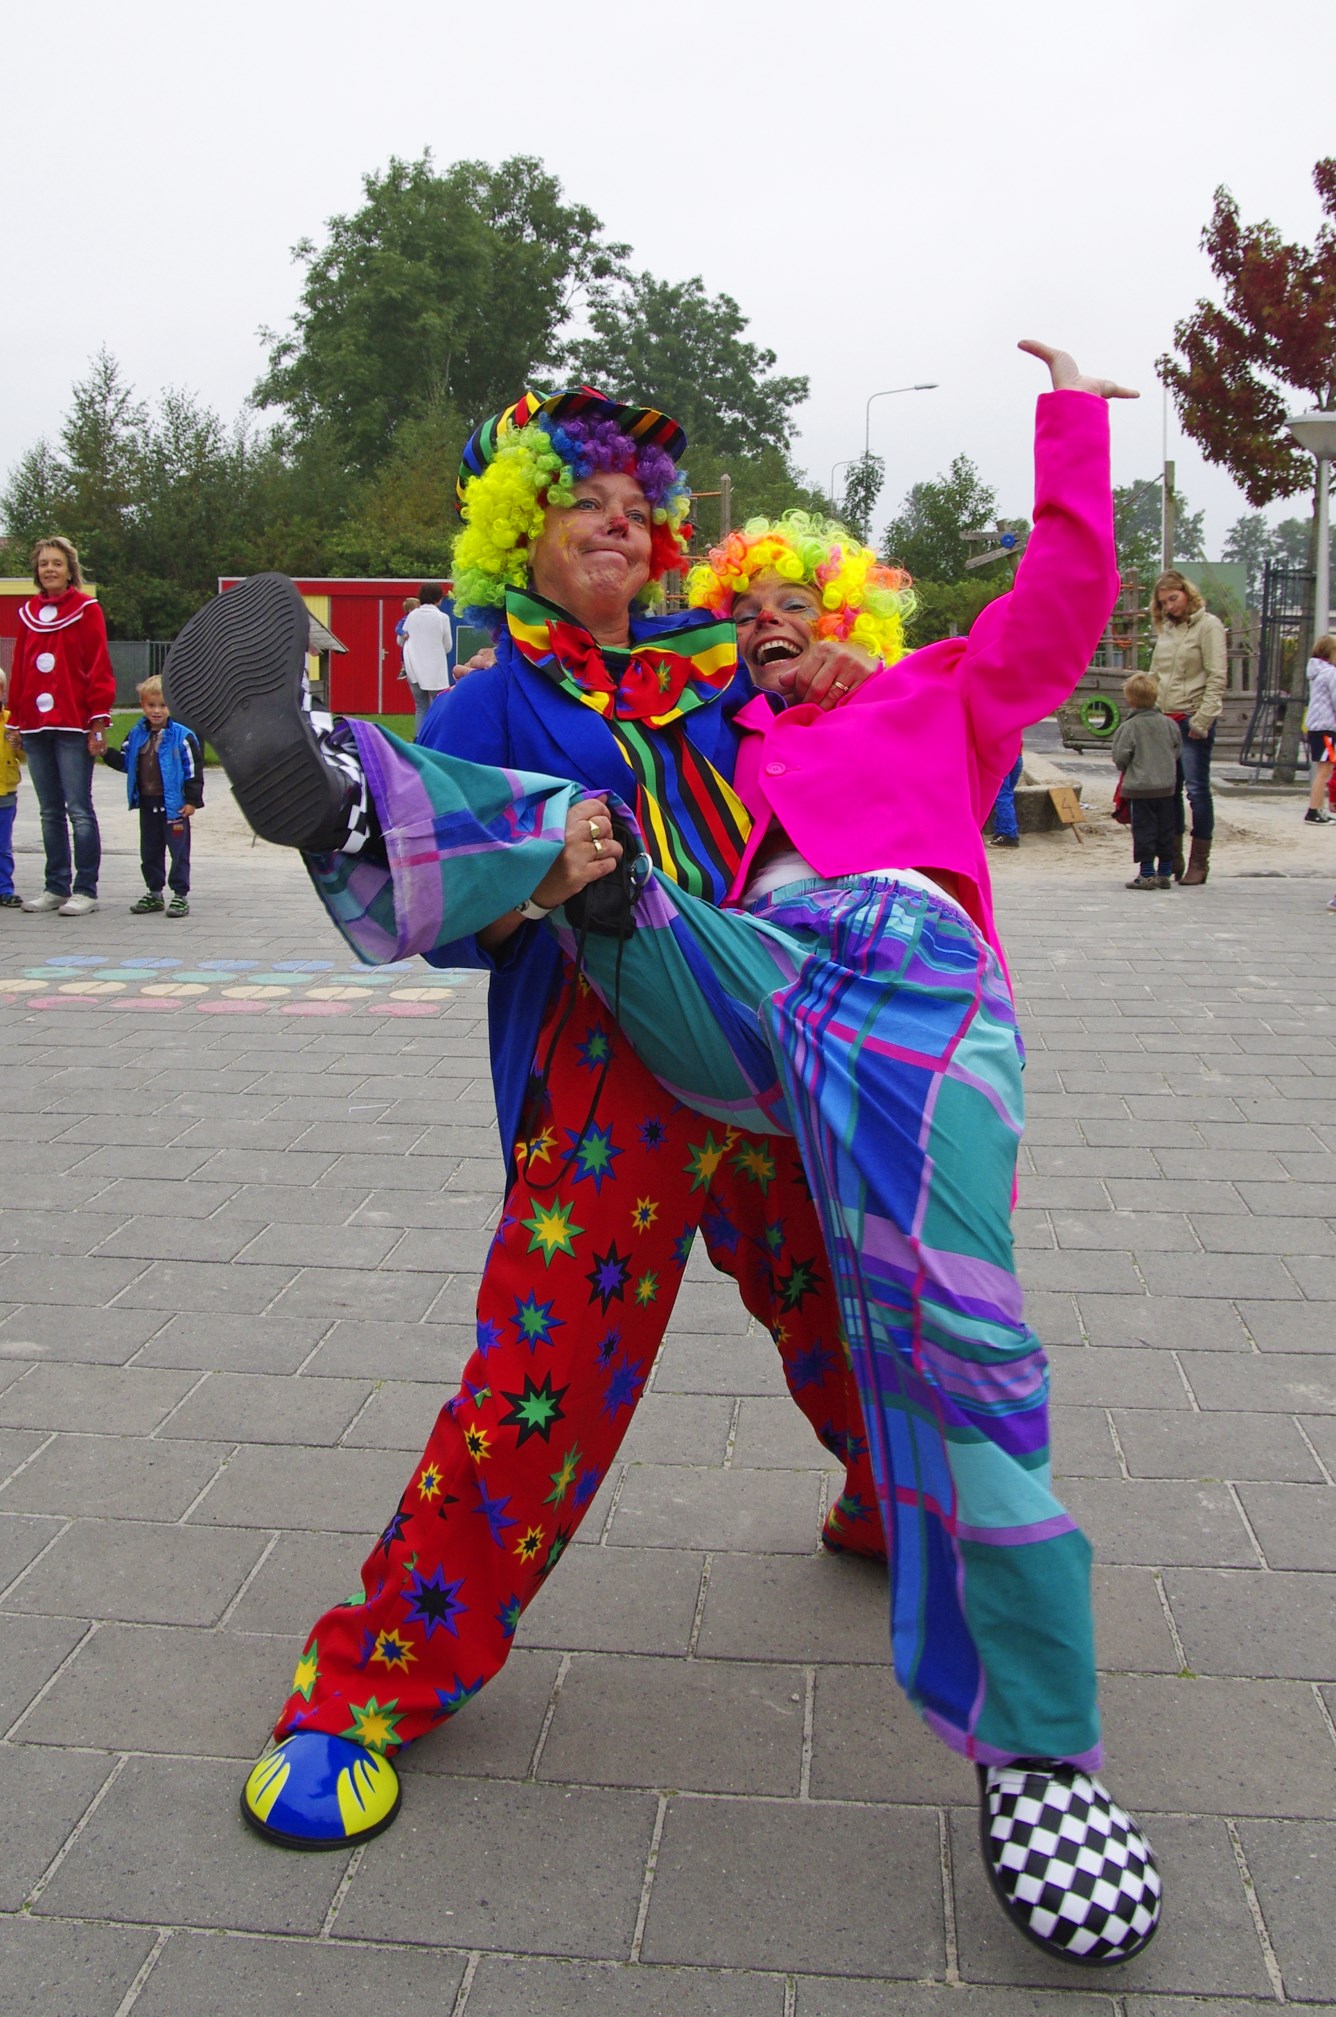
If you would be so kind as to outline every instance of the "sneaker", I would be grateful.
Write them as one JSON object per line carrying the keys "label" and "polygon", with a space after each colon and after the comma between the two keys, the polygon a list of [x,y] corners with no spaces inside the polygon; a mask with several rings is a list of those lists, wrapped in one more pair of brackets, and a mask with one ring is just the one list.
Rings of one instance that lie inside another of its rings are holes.
{"label": "sneaker", "polygon": [[1083,1966],[1110,1966],[1127,1961],[1147,1946],[1158,1927],[1163,1888],[1149,1841],[1098,1780],[1069,1764],[1028,1761],[1000,1767],[979,1767],[981,1840],[985,1867],[995,1894],[1014,1927],[1053,1958]]}
{"label": "sneaker", "polygon": [[1147,877],[1139,874],[1125,884],[1126,888],[1134,890],[1154,890],[1161,886],[1160,879],[1154,876]]}
{"label": "sneaker", "polygon": [[990,838],[990,844],[995,847],[1018,848],[1020,843],[1018,835],[993,834]]}
{"label": "sneaker", "polygon": [[1172,874],[1157,874],[1155,881],[1157,889],[1164,890],[1172,889],[1174,885]]}
{"label": "sneaker", "polygon": [[1330,813],[1323,809],[1311,807],[1306,810],[1304,817],[1306,823],[1320,824],[1336,823]]}
{"label": "sneaker", "polygon": [[147,891],[133,904],[129,907],[131,915],[139,915],[162,912],[164,908],[164,899],[161,892]]}
{"label": "sneaker", "polygon": [[22,907],[25,911],[32,913],[59,911],[64,903],[68,900],[65,896],[45,889],[38,897],[23,900]]}
{"label": "sneaker", "polygon": [[1332,896],[1327,905],[1327,909],[1330,911],[1336,912],[1336,895]]}
{"label": "sneaker", "polygon": [[84,893],[76,892],[57,904],[58,914],[65,917],[82,916],[98,911],[99,905],[97,899]]}
{"label": "sneaker", "polygon": [[166,909],[166,915],[170,918],[178,918],[188,916],[190,908],[188,900],[185,896],[174,893]]}
{"label": "sneaker", "polygon": [[23,899],[13,892],[0,896],[0,908],[7,908],[20,909],[25,907]]}
{"label": "sneaker", "polygon": [[348,834],[349,777],[327,758],[302,699],[310,616],[294,584],[284,575],[269,573],[250,577],[206,604],[181,631],[167,656],[163,674],[165,696],[175,718],[188,722],[200,740],[212,743],[245,816],[257,834],[273,842],[315,852],[341,849]]}

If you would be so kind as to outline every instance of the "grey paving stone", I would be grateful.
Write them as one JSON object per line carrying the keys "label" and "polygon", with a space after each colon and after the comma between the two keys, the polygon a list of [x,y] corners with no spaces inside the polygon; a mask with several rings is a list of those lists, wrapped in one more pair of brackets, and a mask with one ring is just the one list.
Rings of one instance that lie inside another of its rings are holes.
{"label": "grey paving stone", "polygon": [[[772,1340],[767,1334],[704,1336],[678,1328],[675,1314],[664,1348],[655,1367],[651,1391],[658,1393],[674,1393],[787,1396],[782,1363]],[[721,1304],[721,1316],[731,1324],[735,1319],[731,1298]],[[739,1301],[735,1311],[745,1316]]]}
{"label": "grey paving stone", "polygon": [[87,1628],[82,1621],[26,1618],[0,1615],[0,1734],[8,1732],[84,1636]]}
{"label": "grey paving stone", "polygon": [[[293,1279],[292,1269],[258,1266],[242,1270],[223,1263],[163,1260],[151,1262],[140,1270],[137,1279],[122,1293],[118,1307],[152,1308],[175,1312],[214,1312],[258,1314],[269,1306]],[[285,1316],[303,1314],[299,1309],[285,1309],[279,1313]],[[106,1262],[105,1266],[132,1264]]]}
{"label": "grey paving stone", "polygon": [[[845,1465],[822,1444],[809,1421],[789,1395],[781,1398],[744,1397],[741,1401],[731,1462],[739,1468],[811,1469],[834,1473],[842,1482]],[[709,1461],[704,1450],[693,1461]]]}
{"label": "grey paving stone", "polygon": [[1079,1347],[1050,1347],[1053,1401],[1066,1407],[1135,1407],[1189,1411],[1191,1404],[1177,1369],[1167,1353],[1135,1347],[1093,1346]]}
{"label": "grey paving stone", "polygon": [[[1143,1286],[1130,1257],[1127,1253],[1056,1249],[1052,1252],[1029,1250],[1017,1256],[1018,1272],[1027,1295],[1031,1289],[1065,1290],[1071,1292],[1090,1290],[1131,1294],[1143,1294]],[[1192,1257],[1173,1256],[1174,1262]]]}
{"label": "grey paving stone", "polygon": [[1232,1146],[1193,1151],[1162,1149],[1155,1152],[1153,1173],[1177,1182],[1195,1180],[1264,1183],[1286,1181],[1287,1173],[1281,1158],[1252,1144],[1251,1131],[1240,1130],[1240,1140]]}
{"label": "grey paving stone", "polygon": [[22,1916],[0,1919],[0,1984],[4,1985],[8,2017],[114,2017],[155,1942],[156,1932],[74,1922],[45,1922]]}
{"label": "grey paving stone", "polygon": [[1315,1448],[1319,1457],[1330,1475],[1336,1475],[1336,1420],[1328,1416],[1317,1416],[1300,1420],[1303,1431]]}
{"label": "grey paving stone", "polygon": [[[0,1588],[4,1587],[15,1577],[60,1533],[63,1523],[57,1518],[27,1518],[15,1515],[0,1515]],[[42,1438],[22,1438],[40,1447]],[[16,1465],[11,1462],[6,1468],[6,1475],[12,1475]]]}
{"label": "grey paving stone", "polygon": [[265,1540],[253,1530],[226,1531],[138,1521],[116,1522],[76,1520],[60,1535],[38,1568],[4,1598],[5,1611],[69,1617],[187,1625],[215,1624],[261,1555]]}
{"label": "grey paving stone", "polygon": [[470,1193],[451,1190],[432,1197],[400,1188],[374,1188],[350,1216],[349,1224],[426,1230],[435,1233],[457,1229],[488,1230],[494,1227],[498,1213],[499,1178],[496,1188],[489,1192]]}
{"label": "grey paving stone", "polygon": [[1257,1820],[1243,1823],[1240,1834],[1265,1924],[1274,1947],[1288,1998],[1306,2003],[1330,1998],[1336,1978],[1336,1929],[1330,1904],[1336,1889],[1336,1828],[1286,1819],[1281,1822]]}
{"label": "grey paving stone", "polygon": [[1244,1483],[1238,1493],[1270,1568],[1281,1570],[1336,1570],[1336,1488],[1329,1484]]}
{"label": "grey paving stone", "polygon": [[[650,1392],[640,1401],[619,1452],[626,1461],[665,1464],[723,1464],[735,1405],[724,1395],[682,1395]],[[769,1459],[793,1468],[795,1460],[790,1449],[790,1416],[799,1421],[815,1461],[826,1454],[790,1401],[754,1399],[743,1403],[735,1445],[735,1460],[745,1468],[760,1467]]]}
{"label": "grey paving stone", "polygon": [[[1319,1323],[1329,1323],[1332,1315],[1332,1303],[1336,1288],[1332,1281],[1328,1251],[1324,1251],[1323,1229],[1319,1224],[1311,1238],[1305,1241],[1307,1255],[1287,1250],[1284,1265],[1306,1297],[1316,1306],[1315,1313]],[[1299,1244],[1297,1240],[1291,1240],[1291,1248]]]}
{"label": "grey paving stone", "polygon": [[[124,1146],[110,1145],[91,1149],[77,1164],[81,1177],[124,1178],[134,1180],[157,1181],[184,1180],[192,1177],[210,1161],[210,1152],[202,1146]],[[210,1180],[219,1180],[223,1173],[211,1169],[207,1172]]]}
{"label": "grey paving stone", "polygon": [[[1070,1990],[1065,1993],[991,1986],[985,1989],[956,1985],[949,1987],[920,1983],[909,1985],[877,1984],[798,1977],[794,2017],[1115,2017],[1117,2007],[1109,1996]],[[1182,2009],[1177,2017],[1194,2017],[1194,2012]],[[1231,2006],[1235,2017],[1244,2017],[1239,2006]]]}
{"label": "grey paving stone", "polygon": [[1256,1303],[1241,1300],[1238,1306],[1240,1316],[1256,1344],[1262,1351],[1327,1353],[1333,1349],[1333,1331],[1324,1306],[1311,1303]]}
{"label": "grey paving stone", "polygon": [[[1183,1207],[1195,1217],[1198,1212],[1241,1215],[1250,1209],[1240,1187],[1228,1182],[1200,1178],[1193,1181],[1190,1192],[1183,1200]],[[1148,1194],[1146,1185],[1120,1178],[1110,1178],[1106,1187],[1108,1195],[1117,1210],[1139,1210],[1146,1205]],[[1099,1202],[1078,1194],[1065,1201],[1074,1209],[1088,1209]],[[1256,1190],[1271,1192],[1272,1186],[1255,1186]]]}
{"label": "grey paving stone", "polygon": [[[352,1318],[361,1320],[412,1321],[423,1317],[433,1302],[436,1284],[433,1277],[404,1275],[392,1271],[358,1270],[329,1267],[310,1267],[298,1274],[275,1300],[272,1312],[279,1317],[316,1316],[328,1319]],[[256,1268],[252,1272],[269,1277],[275,1270]]]}
{"label": "grey paving stone", "polygon": [[1118,1799],[1134,1812],[1336,1817],[1336,1754],[1310,1686],[1297,1682],[1198,1677],[1113,1675],[1103,1683],[1101,1693],[1108,1751],[1106,1776]]}
{"label": "grey paving stone", "polygon": [[241,1257],[243,1265],[266,1263],[287,1267],[360,1269],[380,1267],[401,1236],[393,1230],[309,1223],[268,1225],[250,1238]]}
{"label": "grey paving stone", "polygon": [[373,1380],[418,1383],[440,1392],[418,1440],[422,1446],[438,1407],[455,1392],[463,1369],[476,1346],[475,1323],[447,1324],[427,1322],[374,1324],[353,1319],[342,1319],[331,1325],[324,1323],[326,1336],[306,1369],[310,1374],[334,1377],[365,1377]]}
{"label": "grey paving stone", "polygon": [[133,1438],[59,1433],[21,1472],[0,1489],[0,1513],[27,1512],[116,1519],[171,1520],[180,1517],[216,1471],[227,1452],[226,1446],[209,1444],[175,1445]]}
{"label": "grey paving stone", "polygon": [[143,1263],[134,1261],[34,1254],[21,1254],[7,1257],[0,1266],[0,1296],[10,1303],[56,1304],[94,1309],[106,1304],[135,1281],[143,1271]]}
{"label": "grey paving stone", "polygon": [[623,1958],[629,1955],[656,1807],[649,1794],[405,1775],[404,1808],[394,1828],[371,1843],[333,1922],[335,1939],[422,1940],[427,1927],[440,1944],[505,1952]]}
{"label": "grey paving stone", "polygon": [[1026,1319],[1047,1348],[1061,1344],[1079,1345],[1085,1342],[1075,1296],[1068,1292],[1027,1290],[1024,1303]]}
{"label": "grey paving stone", "polygon": [[468,2001],[471,2017],[783,2017],[785,1992],[782,1978],[733,1971],[514,1959],[485,1955],[473,1979]]}
{"label": "grey paving stone", "polygon": [[686,1547],[762,1553],[810,1553],[815,1543],[820,1486],[816,1473],[748,1470],[710,1471],[678,1466],[631,1465],[613,1519],[611,1537],[613,1545]]}
{"label": "grey paving stone", "polygon": [[117,1231],[123,1219],[113,1214],[84,1210],[77,1213],[61,1214],[38,1210],[11,1208],[0,1210],[0,1252],[54,1255],[87,1255]]}
{"label": "grey paving stone", "polygon": [[1177,1673],[1180,1662],[1159,1594],[1155,1574],[1146,1568],[1095,1563],[1091,1576],[1098,1662],[1102,1672]]}
{"label": "grey paving stone", "polygon": [[[286,1448],[281,1455],[262,1447],[240,1449],[190,1516],[193,1523],[275,1529],[333,1531],[371,1538],[380,1533],[406,1482],[407,1468],[399,1451]],[[183,1453],[209,1445],[179,1444],[170,1447]]]}
{"label": "grey paving stone", "polygon": [[774,1805],[749,1799],[672,1799],[663,1830],[641,1957],[648,1961],[785,1969],[910,1979],[942,1973],[943,1921],[936,1815],[916,1809],[797,1803],[786,1809],[785,1825],[777,1828]]}
{"label": "grey paving stone", "polygon": [[1064,1484],[1064,1502],[1093,1540],[1098,1560],[1118,1563],[1252,1566],[1257,1562],[1243,1522],[1226,1486],[1203,1482],[1073,1479]]}
{"label": "grey paving stone", "polygon": [[1116,1477],[1122,1475],[1106,1412],[1102,1408],[1053,1406],[1050,1411],[1050,1434],[1055,1478],[1090,1476]]}
{"label": "grey paving stone", "polygon": [[298,2008],[318,2010],[323,2017],[391,2017],[422,2017],[426,2011],[450,2011],[466,1966],[465,1956],[379,1947],[366,1948],[309,1939],[299,1941],[177,1931],[171,1936],[134,2006],[136,2017],[219,2017],[274,2017],[275,2012]]}
{"label": "grey paving stone", "polygon": [[260,1932],[318,1932],[348,1861],[344,1855],[280,1855],[245,1828],[237,1809],[239,1782],[235,1765],[173,1759],[132,1757],[38,1902],[36,1913],[163,1926],[222,1926]]}
{"label": "grey paving stone", "polygon": [[22,1745],[0,1745],[0,1796],[7,1821],[0,1850],[0,1910],[16,1913],[110,1773],[115,1760],[105,1755],[71,1751],[52,1758]]}
{"label": "grey paving stone", "polygon": [[712,1560],[698,1648],[701,1653],[728,1658],[820,1661],[837,1648],[841,1661],[889,1663],[887,1579],[884,1565],[852,1555],[820,1554],[805,1556],[716,1554]]}
{"label": "grey paving stone", "polygon": [[210,1374],[166,1422],[161,1431],[164,1438],[199,1439],[256,1444],[296,1444],[307,1447],[328,1447],[337,1443],[372,1391],[369,1382],[312,1378],[295,1380],[272,1376],[219,1372]]}
{"label": "grey paving stone", "polygon": [[1272,1256],[1251,1254],[1169,1255],[1146,1253],[1139,1263],[1150,1296],[1211,1297],[1296,1300],[1301,1292],[1281,1262]]}
{"label": "grey paving stone", "polygon": [[191,1387],[196,1376],[192,1373],[82,1365],[38,1365],[0,1393],[0,1423],[10,1426],[57,1430],[77,1422],[111,1435],[146,1435],[161,1423]]}
{"label": "grey paving stone", "polygon": [[[1249,1350],[1248,1338],[1233,1303],[1223,1298],[1190,1298],[1167,1295],[1110,1296],[1080,1293],[1077,1300],[1090,1344],[1097,1347],[1161,1346],[1171,1350],[1208,1351]],[[1288,1311],[1290,1305],[1270,1304],[1268,1308]]]}
{"label": "grey paving stone", "polygon": [[172,1366],[232,1374],[261,1373],[277,1375],[295,1373],[311,1355],[330,1326],[319,1318],[283,1320],[268,1314],[261,1316],[236,1316],[212,1310],[167,1318],[135,1357],[135,1368],[153,1365]]}
{"label": "grey paving stone", "polygon": [[288,1688],[301,1646],[300,1637],[282,1638],[161,1626],[109,1623],[93,1631],[19,1729],[24,1745],[57,1747],[76,1742],[108,1749],[250,1762],[257,1755]]}
{"label": "grey paving stone", "polygon": [[32,1304],[9,1312],[0,1326],[0,1361],[12,1356],[23,1360],[124,1365],[162,1328],[165,1318],[162,1312],[113,1309],[80,1309],[76,1317],[65,1306]]}
{"label": "grey paving stone", "polygon": [[1195,1214],[1191,1225],[1184,1212],[1140,1210],[1108,1210],[1098,1214],[1080,1215],[1055,1210],[1051,1217],[1059,1248],[1074,1250],[1177,1251],[1197,1253],[1198,1241],[1193,1229],[1197,1222]]}
{"label": "grey paving stone", "polygon": [[494,1679],[455,1715],[413,1744],[405,1760],[405,1773],[430,1773],[501,1780],[525,1780],[543,1728],[561,1662],[558,1652],[521,1649],[514,1651]]}
{"label": "grey paving stone", "polygon": [[794,1797],[800,1788],[805,1696],[802,1668],[707,1660],[582,1654],[575,1659],[564,1681],[540,1766],[540,1778],[591,1784]]}
{"label": "grey paving stone", "polygon": [[1327,1681],[1336,1674],[1336,1615],[1333,1611],[1329,1576],[1297,1572],[1259,1571],[1248,1574],[1209,1569],[1169,1569],[1164,1578],[1172,1612],[1192,1670],[1204,1674]]}
{"label": "grey paving stone", "polygon": [[1336,1413],[1336,1350],[1323,1354],[1199,1355],[1188,1368],[1194,1395],[1203,1410],[1219,1409],[1252,1412],[1278,1411],[1303,1415],[1327,1415]]}
{"label": "grey paving stone", "polygon": [[178,1220],[170,1218],[138,1218],[130,1220],[97,1248],[100,1254],[135,1256],[151,1261],[172,1261],[227,1262],[237,1259],[262,1230],[258,1223],[243,1227],[237,1220]]}
{"label": "grey paving stone", "polygon": [[188,1181],[161,1181],[150,1178],[118,1178],[106,1184],[97,1195],[96,1208],[99,1212],[119,1212],[122,1219],[134,1215],[175,1219],[204,1219],[217,1212],[234,1193],[235,1186],[192,1176]]}
{"label": "grey paving stone", "polygon": [[[1126,2017],[1269,2017],[1276,2007],[1275,1999],[1260,2000],[1136,1996],[1126,1999]],[[1336,2017],[1336,2005],[1325,2002],[1318,2004],[1304,2001],[1302,2017]]]}
{"label": "grey paving stone", "polygon": [[355,1538],[343,1534],[281,1533],[228,1621],[235,1632],[283,1635],[296,1633],[304,1640],[315,1617],[361,1590],[360,1567],[367,1548]]}
{"label": "grey paving stone", "polygon": [[[1271,1989],[1241,1879],[1223,1821],[1160,1816],[1149,1831],[1164,1882],[1166,1903],[1162,1923],[1149,1949],[1117,1970],[1117,1990],[1122,1996],[1140,1989],[1192,1994],[1265,1997]],[[977,1842],[977,1815],[957,1811],[951,1815],[951,1847],[961,1977],[968,1983],[1033,1984],[1062,1990],[1072,1985],[1071,1967],[1046,1957],[1016,1935],[994,1901],[983,1870]]]}
{"label": "grey paving stone", "polygon": [[[433,1199],[457,1178],[453,1188],[475,1195],[490,1183],[499,1194],[503,1177],[499,1154],[490,1164],[473,1163],[466,1166],[458,1158],[420,1157],[389,1159],[381,1156],[346,1153],[332,1159],[325,1181],[333,1188],[398,1189],[425,1194]],[[276,1179],[256,1174],[247,1181],[271,1181]]]}
{"label": "grey paving stone", "polygon": [[208,1156],[207,1177],[209,1181],[237,1186],[252,1184],[282,1184],[308,1187],[331,1171],[336,1158],[328,1153],[299,1152],[290,1148],[256,1149],[229,1147],[211,1153],[201,1145],[197,1153]]}
{"label": "grey paving stone", "polygon": [[[1158,1415],[1151,1410],[1114,1410],[1114,1420],[1130,1473],[1136,1478],[1261,1479],[1314,1484],[1321,1482],[1321,1472],[1295,1422],[1275,1414],[1216,1413]],[[1321,1566],[1316,1564],[1276,1564],[1272,1566]]]}
{"label": "grey paving stone", "polygon": [[836,1645],[815,1671],[810,1788],[812,1799],[936,1806],[971,1799],[974,1788],[973,1769],[931,1734],[903,1695],[887,1662],[880,1667],[835,1664]]}
{"label": "grey paving stone", "polygon": [[[579,1546],[567,1550],[556,1572],[542,1586],[521,1621],[517,1634],[525,1645],[575,1650],[684,1655],[688,1648],[700,1586],[703,1556],[687,1549]],[[706,1644],[703,1632],[700,1650],[707,1654],[719,1650]]]}

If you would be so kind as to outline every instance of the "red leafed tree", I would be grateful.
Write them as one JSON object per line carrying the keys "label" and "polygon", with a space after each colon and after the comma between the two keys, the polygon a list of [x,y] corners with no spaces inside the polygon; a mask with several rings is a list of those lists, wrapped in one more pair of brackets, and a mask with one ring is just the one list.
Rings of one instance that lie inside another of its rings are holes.
{"label": "red leafed tree", "polygon": [[1156,372],[1171,391],[1183,430],[1198,443],[1207,461],[1224,465],[1254,508],[1312,487],[1313,461],[1285,432],[1285,421],[1301,394],[1307,407],[1336,408],[1336,156],[1318,161],[1313,176],[1325,218],[1311,247],[1286,242],[1273,224],[1242,225],[1235,200],[1224,186],[1216,191],[1213,216],[1201,239],[1224,296],[1221,305],[1204,300],[1173,330],[1177,354],[1158,359]]}

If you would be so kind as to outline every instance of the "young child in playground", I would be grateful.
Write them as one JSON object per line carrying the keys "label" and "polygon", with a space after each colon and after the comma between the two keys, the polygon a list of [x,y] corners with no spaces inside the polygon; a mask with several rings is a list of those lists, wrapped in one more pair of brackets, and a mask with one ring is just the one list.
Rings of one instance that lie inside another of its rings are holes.
{"label": "young child in playground", "polygon": [[1138,871],[1125,887],[1141,891],[1172,888],[1175,856],[1178,847],[1177,778],[1182,742],[1178,723],[1163,714],[1157,705],[1159,682],[1152,674],[1137,671],[1124,682],[1123,695],[1130,711],[1117,729],[1111,747],[1111,759],[1121,774],[1121,798],[1130,808],[1133,857]]}
{"label": "young child in playground", "polygon": [[9,723],[9,710],[5,703],[7,682],[4,674],[0,672],[0,908],[22,909],[22,899],[15,893],[14,880],[13,832],[23,756],[21,747],[15,748],[4,732]]}
{"label": "young child in playground", "polygon": [[[191,819],[204,804],[202,751],[196,736],[170,716],[160,678],[149,677],[136,686],[142,712],[120,750],[106,750],[103,761],[126,776],[128,805],[139,812],[141,865],[147,890],[130,908],[135,915],[164,912],[171,919],[189,914]],[[164,904],[164,888],[170,879],[171,901]]]}

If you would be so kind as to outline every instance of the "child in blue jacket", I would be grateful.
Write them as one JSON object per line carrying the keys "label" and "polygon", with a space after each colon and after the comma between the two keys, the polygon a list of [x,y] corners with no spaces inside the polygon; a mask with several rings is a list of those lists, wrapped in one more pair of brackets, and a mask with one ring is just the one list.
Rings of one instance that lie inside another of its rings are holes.
{"label": "child in blue jacket", "polygon": [[[200,745],[194,734],[170,717],[160,678],[150,677],[136,686],[144,716],[131,730],[120,750],[107,750],[104,761],[126,774],[128,804],[139,811],[142,869],[147,891],[130,907],[133,915],[165,911],[168,917],[183,917],[189,914],[190,862],[190,820],[203,804],[203,763]],[[164,886],[170,880],[171,901],[164,906]],[[170,878],[166,867],[170,853]]]}

